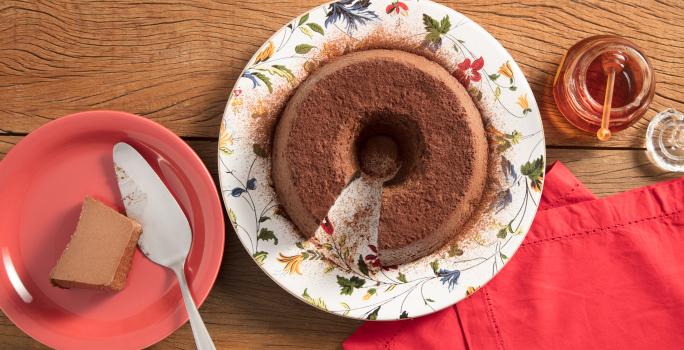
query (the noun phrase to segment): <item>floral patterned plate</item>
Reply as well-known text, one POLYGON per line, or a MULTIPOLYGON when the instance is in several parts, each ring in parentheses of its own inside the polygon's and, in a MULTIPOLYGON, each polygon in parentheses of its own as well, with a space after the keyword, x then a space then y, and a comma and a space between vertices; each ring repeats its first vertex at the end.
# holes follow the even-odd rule
POLYGON ((218 152, 221 186, 229 217, 243 245, 265 272, 284 289, 317 308, 340 315, 358 319, 389 320, 421 316, 452 305, 472 293, 495 275, 509 260, 523 240, 536 212, 544 177, 545 149, 541 118, 531 90, 520 69, 502 46, 480 26, 454 10, 426 0, 343 0, 319 6, 293 20, 272 36, 249 62, 233 90, 223 117, 218 152), (304 241, 279 206, 270 178, 270 159, 259 138, 266 109, 276 109, 316 65, 339 50, 339 39, 353 44, 378 33, 385 33, 446 58, 453 71, 491 122, 493 134, 501 157, 502 184, 486 219, 476 225, 476 232, 450 244, 439 251, 412 263, 389 267, 379 266, 374 245, 356 245, 354 235, 340 228, 336 219, 324 222, 316 239, 304 241))

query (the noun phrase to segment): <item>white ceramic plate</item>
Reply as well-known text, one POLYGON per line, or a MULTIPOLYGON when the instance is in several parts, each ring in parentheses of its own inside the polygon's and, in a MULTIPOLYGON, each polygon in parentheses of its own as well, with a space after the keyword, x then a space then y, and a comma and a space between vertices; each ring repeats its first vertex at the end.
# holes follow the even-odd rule
POLYGON ((532 92, 520 69, 502 46, 479 25, 450 8, 426 0, 344 0, 319 6, 295 19, 272 36, 251 59, 234 87, 224 114, 220 133, 219 164, 221 185, 228 214, 243 245, 265 272, 284 289, 315 307, 340 315, 359 319, 390 320, 425 315, 456 303, 490 280, 510 259, 523 240, 533 220, 540 198, 545 166, 545 148, 541 118, 532 92), (502 173, 506 179, 486 220, 477 224, 477 232, 465 239, 455 241, 434 254, 411 263, 387 269, 378 266, 373 247, 357 245, 353 236, 335 225, 333 234, 317 235, 320 240, 304 241, 287 218, 278 214, 278 200, 270 183, 270 160, 258 143, 258 126, 265 111, 306 77, 311 66, 338 50, 340 40, 353 43, 379 31, 433 51, 449 61, 454 72, 491 120, 501 154, 502 173))

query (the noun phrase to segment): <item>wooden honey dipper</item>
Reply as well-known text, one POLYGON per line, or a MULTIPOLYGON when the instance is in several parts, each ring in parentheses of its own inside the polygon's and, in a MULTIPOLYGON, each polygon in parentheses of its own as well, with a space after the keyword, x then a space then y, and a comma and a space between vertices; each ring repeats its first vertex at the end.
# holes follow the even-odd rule
POLYGON ((602 55, 602 68, 607 77, 607 81, 603 106, 601 125, 596 134, 598 139, 601 141, 605 141, 609 139, 612 134, 609 128, 613 94, 616 75, 620 73, 624 70, 626 58, 621 52, 617 51, 606 53, 602 55))

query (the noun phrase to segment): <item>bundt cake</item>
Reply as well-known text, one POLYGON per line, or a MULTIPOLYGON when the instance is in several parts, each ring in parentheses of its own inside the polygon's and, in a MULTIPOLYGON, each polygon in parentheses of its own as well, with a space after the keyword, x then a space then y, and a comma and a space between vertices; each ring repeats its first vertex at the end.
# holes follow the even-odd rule
POLYGON ((303 236, 312 236, 345 186, 358 175, 378 177, 384 180, 377 243, 379 259, 384 266, 406 263, 431 253, 453 238, 471 216, 481 200, 487 176, 488 144, 480 113, 464 87, 442 66, 421 56, 398 50, 366 50, 337 57, 313 72, 296 90, 277 123, 273 140, 272 173, 275 189, 282 205, 303 236))

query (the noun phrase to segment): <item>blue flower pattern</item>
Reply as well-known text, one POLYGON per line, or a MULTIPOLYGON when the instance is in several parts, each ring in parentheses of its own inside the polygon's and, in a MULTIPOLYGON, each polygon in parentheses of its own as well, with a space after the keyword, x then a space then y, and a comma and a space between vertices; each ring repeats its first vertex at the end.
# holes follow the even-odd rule
POLYGON ((346 28, 348 32, 352 32, 358 29, 358 25, 365 25, 366 23, 379 18, 376 13, 368 8, 371 4, 370 0, 342 0, 330 4, 326 16, 325 25, 326 29, 329 25, 341 20, 346 21, 346 28))
POLYGON ((438 273, 441 283, 447 285, 450 293, 456 285, 460 276, 461 272, 460 270, 456 270, 440 269, 438 273))

